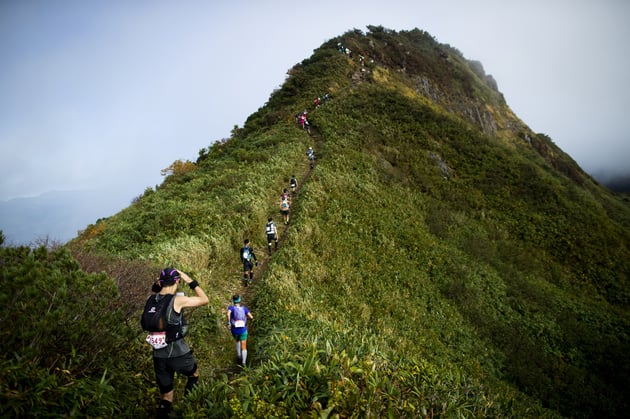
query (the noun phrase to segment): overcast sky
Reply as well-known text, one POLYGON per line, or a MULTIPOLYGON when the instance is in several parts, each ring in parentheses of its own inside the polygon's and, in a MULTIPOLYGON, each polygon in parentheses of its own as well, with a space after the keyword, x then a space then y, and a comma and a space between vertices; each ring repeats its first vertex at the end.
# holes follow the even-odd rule
POLYGON ((511 109, 536 132, 546 133, 590 173, 607 168, 620 171, 629 168, 630 146, 626 129, 630 102, 629 73, 630 0, 529 0, 361 1, 321 0, 309 2, 277 0, 139 1, 0 0, 0 200, 36 195, 53 190, 116 188, 127 206, 132 198, 163 181, 159 171, 177 159, 196 160, 199 150, 224 137, 267 101, 271 92, 282 84, 290 67, 311 55, 322 43, 354 28, 366 31, 366 25, 379 25, 398 31, 419 28, 461 51, 466 58, 481 61, 487 73, 494 76, 511 109))

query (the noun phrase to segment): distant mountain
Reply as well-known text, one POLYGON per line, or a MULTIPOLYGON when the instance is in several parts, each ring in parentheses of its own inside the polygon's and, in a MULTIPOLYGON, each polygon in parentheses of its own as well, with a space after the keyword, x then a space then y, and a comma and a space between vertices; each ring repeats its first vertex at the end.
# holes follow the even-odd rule
POLYGON ((630 173, 624 174, 609 175, 601 173, 603 174, 594 174, 594 176, 598 181, 609 189, 615 192, 626 193, 630 193, 630 173))
POLYGON ((29 245, 44 239, 64 243, 77 236, 78 232, 98 219, 109 216, 119 211, 131 202, 129 198, 124 198, 106 190, 82 190, 80 191, 51 191, 35 197, 18 198, 0 202, 0 227, 6 238, 6 243, 14 245, 29 245))

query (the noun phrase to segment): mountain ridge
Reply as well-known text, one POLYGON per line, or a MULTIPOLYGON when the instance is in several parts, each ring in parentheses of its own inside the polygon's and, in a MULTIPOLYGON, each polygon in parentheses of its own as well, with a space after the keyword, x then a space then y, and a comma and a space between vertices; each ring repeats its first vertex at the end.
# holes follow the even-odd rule
MULTIPOLYGON (((326 308, 305 296, 324 289, 300 275, 299 265, 309 265, 315 277, 330 287, 331 272, 342 272, 338 278, 349 305, 331 295, 330 306, 364 311, 355 328, 372 328, 386 340, 397 342, 394 331, 388 331, 383 319, 404 315, 394 308, 388 314, 359 302, 364 292, 377 302, 389 295, 422 305, 429 304, 421 297, 403 292, 405 288, 423 294, 429 289, 437 290, 433 298, 452 302, 465 319, 464 337, 473 328, 507 354, 505 372, 527 393, 558 409, 566 409, 567 397, 537 387, 556 367, 568 373, 570 365, 546 354, 567 344, 556 334, 549 349, 529 331, 529 318, 537 309, 519 310, 518 296, 535 304, 566 306, 559 295, 581 295, 581 308, 591 299, 581 294, 588 289, 615 306, 626 306, 628 264, 610 253, 617 242, 620 255, 628 251, 627 208, 616 202, 546 136, 532 132, 514 116, 500 94, 486 85, 457 51, 441 46, 424 32, 391 33, 377 29, 375 35, 385 59, 361 65, 358 55, 369 58, 371 36, 350 32, 340 42, 355 55, 337 51, 338 38, 330 41, 293 69, 282 88, 272 94, 266 105, 250 116, 230 140, 199 155, 197 172, 214 173, 222 164, 229 169, 205 178, 204 191, 220 191, 235 197, 239 203, 219 210, 224 218, 240 220, 222 246, 237 249, 243 237, 255 236, 255 225, 262 225, 274 206, 269 200, 255 196, 254 190, 281 190, 288 176, 301 161, 300 154, 314 140, 285 119, 299 110, 310 109, 309 120, 322 136, 317 151, 319 166, 303 189, 293 218, 297 232, 289 231, 284 248, 301 248, 302 256, 279 254, 285 261, 280 268, 270 261, 254 301, 263 318, 277 319, 261 301, 260 292, 279 301, 305 300, 313 304, 311 315, 288 302, 280 306, 295 317, 314 316, 324 331, 331 320, 318 313, 326 308), (413 279, 403 279, 400 290, 381 291, 381 278, 400 277, 403 267, 395 257, 420 264, 407 270, 413 279), (369 274, 361 280, 353 270, 362 265, 358 260, 377 258, 379 252, 364 243, 372 242, 388 251, 387 266, 368 264, 369 274), (414 84, 415 72, 425 71, 432 82, 433 92, 444 99, 436 103, 414 84), (395 203, 377 193, 381 189, 414 202, 412 206, 395 203), (402 231, 387 220, 389 212, 402 213, 406 223, 402 231), (257 180, 250 176, 243 182, 236 183, 241 164, 251 167, 257 180), (312 110, 311 100, 330 92, 329 103, 312 110), (531 363, 533 358, 548 359, 527 374, 519 365, 531 363), (345 238, 335 242, 334 253, 318 248, 335 237, 345 238), (584 249, 606 249, 607 258, 584 253, 584 249), (409 232, 414 231, 423 248, 434 249, 419 253, 409 232), (282 292, 271 285, 282 278, 287 291, 282 292), (490 303, 489 295, 495 295, 504 314, 496 311, 498 302, 490 303), (442 162, 451 174, 446 180, 438 161, 442 162), (548 289, 549 297, 535 292, 535 288, 548 289), (367 199, 371 206, 361 209, 357 203, 367 199), (511 331, 500 318, 512 318, 511 331), (433 59, 417 58, 424 51, 433 59), (285 162, 275 162, 277 155, 285 156, 285 162), (593 231, 583 232, 583 225, 590 225, 593 231), (487 312, 488 319, 479 318, 479 312, 487 312), (385 237, 398 236, 393 243, 385 237), (355 246, 365 247, 358 254, 355 246), (486 287, 488 295, 479 294, 486 287)), ((164 192, 180 195, 188 183, 195 183, 195 171, 165 181, 164 192)), ((230 260, 221 248, 213 247, 208 260, 230 260)), ((617 374, 609 366, 588 367, 589 374, 617 374)), ((549 332, 566 321, 548 312, 549 332)), ((142 238, 125 246, 162 247, 158 238, 153 245, 142 238)), ((210 227, 197 226, 218 240, 211 231, 221 225, 217 219, 210 227)), ((588 396, 579 409, 596 409, 587 404, 599 402, 588 396)), ((580 309, 567 307, 562 310, 571 319, 580 309)), ((445 339, 463 344, 467 339, 453 335, 445 339)), ((606 387, 613 399, 618 392, 606 387)), ((602 337, 591 337, 603 343, 602 337)))
MULTIPOLYGON (((192 417, 266 416, 397 416, 623 417, 627 409, 630 256, 630 208, 627 202, 601 187, 545 135, 533 133, 510 109, 483 67, 419 29, 398 32, 370 25, 366 34, 356 29, 324 43, 313 55, 290 69, 282 86, 228 138, 201 150, 195 164, 181 165, 154 190, 150 189, 121 212, 92 224, 67 245, 86 271, 108 271, 124 294, 120 298, 137 310, 152 281, 150 269, 131 275, 113 271, 111 265, 144 263, 153 268, 171 265, 190 273, 208 290, 210 306, 191 312, 191 334, 187 337, 203 370, 201 389, 177 409, 192 417), (224 374, 232 361, 232 338, 221 329, 229 296, 242 291, 237 253, 245 237, 264 250, 264 224, 269 216, 278 217, 278 196, 294 173, 301 185, 280 250, 266 259, 245 299, 257 318, 250 337, 251 365, 237 376, 224 374), (313 135, 300 128, 294 115, 307 109, 313 135), (310 145, 315 148, 318 163, 311 172, 304 152, 310 145), (328 94, 328 100, 313 108, 313 99, 328 94), (106 259, 93 267, 94 254, 106 259)), ((133 342, 127 350, 141 352, 141 342, 133 342)), ((143 405, 129 393, 128 405, 143 405)), ((149 360, 136 368, 151 369, 149 360)), ((139 336, 138 324, 128 326, 139 336)))

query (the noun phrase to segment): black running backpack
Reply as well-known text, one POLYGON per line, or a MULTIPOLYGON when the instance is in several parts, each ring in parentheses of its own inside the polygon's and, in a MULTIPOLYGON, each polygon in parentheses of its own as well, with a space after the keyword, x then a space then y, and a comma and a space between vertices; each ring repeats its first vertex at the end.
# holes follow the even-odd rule
POLYGON ((163 295, 162 298, 157 299, 158 294, 153 294, 146 302, 140 321, 143 330, 150 332, 166 332, 166 342, 171 342, 183 338, 184 334, 183 329, 183 315, 182 320, 179 324, 169 324, 167 316, 169 306, 172 306, 174 295, 172 294, 163 295))

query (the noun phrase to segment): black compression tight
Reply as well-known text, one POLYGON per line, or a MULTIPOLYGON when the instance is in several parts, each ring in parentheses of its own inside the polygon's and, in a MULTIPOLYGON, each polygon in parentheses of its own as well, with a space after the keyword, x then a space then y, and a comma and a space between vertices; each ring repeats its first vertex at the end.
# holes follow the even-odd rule
POLYGON ((188 377, 188 378, 184 393, 185 395, 187 394, 197 385, 199 381, 199 377, 197 376, 190 376, 192 377, 188 377))

